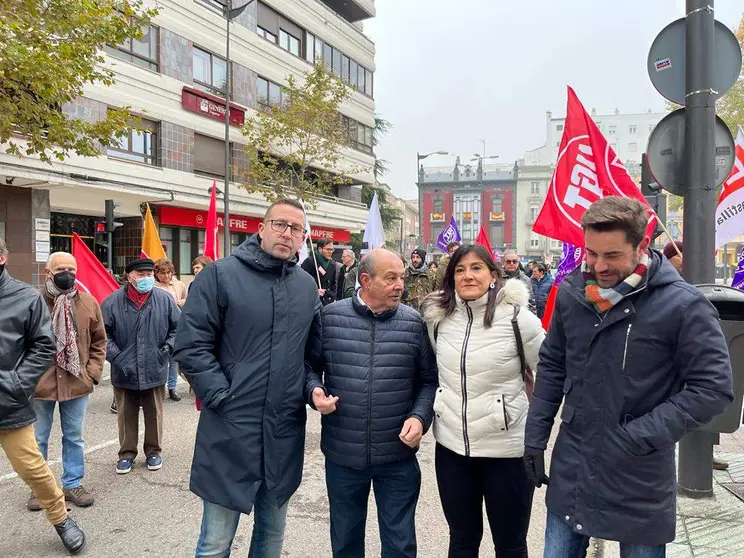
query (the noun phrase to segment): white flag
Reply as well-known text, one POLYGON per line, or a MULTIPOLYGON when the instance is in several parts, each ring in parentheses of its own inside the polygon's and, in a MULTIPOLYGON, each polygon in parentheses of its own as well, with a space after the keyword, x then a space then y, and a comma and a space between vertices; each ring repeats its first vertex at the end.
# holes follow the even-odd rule
POLYGON ((373 199, 370 206, 365 230, 363 238, 363 242, 367 242, 369 250, 377 248, 384 247, 386 240, 381 218, 377 193, 375 192, 373 199))
POLYGON ((716 222, 716 247, 719 248, 732 241, 738 236, 744 233, 744 132, 740 125, 735 144, 735 160, 732 170, 723 185, 719 198, 715 216, 716 222))
POLYGON ((299 251, 299 258, 298 263, 301 264, 309 256, 308 245, 308 240, 311 236, 311 229, 308 216, 304 205, 303 200, 299 199, 300 202, 305 210, 306 221, 305 225, 305 229, 306 235, 302 245, 299 251))

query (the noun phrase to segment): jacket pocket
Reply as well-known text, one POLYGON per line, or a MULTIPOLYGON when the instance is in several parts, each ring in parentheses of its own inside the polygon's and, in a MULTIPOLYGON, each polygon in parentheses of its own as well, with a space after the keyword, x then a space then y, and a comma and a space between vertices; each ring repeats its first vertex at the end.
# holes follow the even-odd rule
POLYGON ((503 394, 498 394, 493 396, 489 407, 489 419, 493 426, 496 432, 504 432, 508 430, 512 420, 515 418, 508 415, 504 396, 503 394))
POLYGON ((575 407, 565 404, 564 403, 561 414, 561 419, 563 423, 570 424, 575 416, 575 407))

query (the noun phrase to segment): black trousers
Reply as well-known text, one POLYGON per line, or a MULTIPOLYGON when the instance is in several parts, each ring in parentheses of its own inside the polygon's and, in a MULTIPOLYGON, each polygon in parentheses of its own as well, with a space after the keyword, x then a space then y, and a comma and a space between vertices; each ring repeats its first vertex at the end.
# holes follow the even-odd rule
POLYGON ((464 457, 437 443, 435 453, 435 463, 440 499, 450 532, 449 558, 477 558, 483 533, 483 502, 485 498, 486 510, 497 558, 524 558, 528 556, 527 539, 534 487, 529 481, 521 458, 498 458, 464 457))

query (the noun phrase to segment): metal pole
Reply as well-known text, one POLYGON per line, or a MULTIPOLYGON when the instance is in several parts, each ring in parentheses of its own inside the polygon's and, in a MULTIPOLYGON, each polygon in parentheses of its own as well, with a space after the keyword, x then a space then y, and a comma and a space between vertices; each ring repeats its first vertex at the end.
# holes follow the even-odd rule
MULTIPOLYGON (((686 175, 684 199, 685 247, 684 277, 690 284, 715 283, 715 224, 714 219, 715 201, 715 105, 711 92, 714 57, 714 0, 687 0, 686 35, 686 52, 685 167, 686 175)), ((713 447, 713 435, 707 432, 695 431, 680 441, 678 473, 679 479, 679 493, 692 498, 713 497, 712 471, 713 447)))
POLYGON ((107 237, 108 246, 107 249, 107 265, 109 272, 113 274, 113 232, 108 230, 107 237))
POLYGON ((232 0, 227 0, 225 6, 226 28, 226 72, 225 95, 225 163, 224 196, 224 236, 223 257, 231 256, 230 214, 229 202, 230 165, 230 56, 230 27, 232 4, 232 0))
POLYGON ((728 285, 729 273, 729 264, 728 247, 728 243, 724 245, 724 256, 723 260, 724 266, 724 283, 728 285))

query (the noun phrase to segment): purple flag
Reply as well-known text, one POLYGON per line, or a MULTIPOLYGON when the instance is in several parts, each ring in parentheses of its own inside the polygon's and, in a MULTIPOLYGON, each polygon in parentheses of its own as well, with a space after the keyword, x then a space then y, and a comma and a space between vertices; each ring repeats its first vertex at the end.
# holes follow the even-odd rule
POLYGON ((744 249, 743 247, 740 257, 737 268, 734 275, 732 282, 732 287, 744 290, 744 249))
POLYGON ((577 267, 582 263, 585 255, 584 248, 576 246, 572 244, 564 242, 563 245, 561 261, 559 263, 555 278, 555 284, 556 286, 577 267))
POLYGON ((450 222, 442 231, 438 236, 436 245, 444 252, 447 253, 447 244, 454 241, 461 242, 461 235, 453 215, 450 222))
POLYGON ((493 250, 493 254, 495 261, 500 262, 501 262, 501 257, 498 248, 494 248, 493 250))

